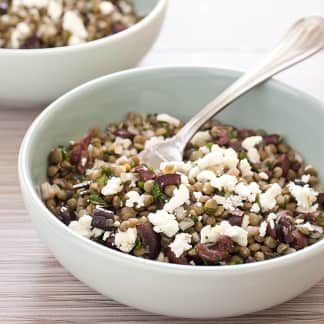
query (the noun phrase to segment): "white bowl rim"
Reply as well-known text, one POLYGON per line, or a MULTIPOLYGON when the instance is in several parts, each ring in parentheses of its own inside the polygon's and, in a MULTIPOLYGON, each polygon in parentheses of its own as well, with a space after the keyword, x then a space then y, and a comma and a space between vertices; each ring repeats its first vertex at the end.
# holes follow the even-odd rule
MULTIPOLYGON (((305 255, 310 256, 315 254, 320 248, 324 248, 324 238, 310 246, 287 255, 262 261, 235 265, 207 266, 198 265, 194 266, 188 265, 182 265, 141 258, 106 247, 82 236, 73 231, 54 216, 45 205, 33 187, 29 170, 27 169, 25 156, 28 151, 28 142, 31 140, 33 133, 43 121, 47 119, 49 114, 55 114, 56 110, 60 108, 61 103, 72 96, 77 95, 87 88, 96 87, 96 84, 106 80, 138 74, 163 71, 182 72, 186 71, 190 72, 195 71, 199 71, 203 73, 210 72, 215 72, 223 76, 240 76, 242 71, 214 67, 202 66, 185 66, 167 65, 169 66, 136 68, 118 72, 91 80, 71 90, 57 99, 44 109, 31 124, 24 137, 19 151, 18 162, 18 170, 20 185, 26 189, 32 198, 43 212, 48 216, 47 220, 51 226, 57 226, 63 230, 65 234, 72 235, 76 241, 86 247, 104 255, 107 254, 118 258, 122 261, 135 263, 139 266, 150 266, 156 269, 174 271, 207 272, 223 273, 226 272, 232 273, 238 271, 252 271, 261 270, 266 267, 277 267, 285 264, 302 260, 305 255)), ((308 100, 324 107, 324 103, 315 97, 275 79, 272 79, 266 82, 273 88, 278 89, 284 92, 292 92, 296 95, 306 96, 308 100)))
POLYGON ((25 56, 28 55, 32 56, 37 55, 45 55, 62 54, 66 52, 73 52, 77 51, 90 49, 97 46, 107 43, 107 44, 115 42, 132 35, 144 28, 157 18, 167 5, 168 0, 157 0, 157 2, 153 9, 149 11, 149 12, 145 17, 135 24, 124 30, 115 34, 109 35, 99 39, 75 45, 55 47, 51 48, 25 49, 20 49, 0 48, 0 55, 21 55, 25 56))

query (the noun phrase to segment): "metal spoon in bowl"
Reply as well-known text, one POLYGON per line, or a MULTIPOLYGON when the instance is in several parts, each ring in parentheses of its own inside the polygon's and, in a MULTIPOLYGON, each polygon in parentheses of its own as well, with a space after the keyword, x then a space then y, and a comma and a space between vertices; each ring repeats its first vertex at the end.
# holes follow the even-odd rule
POLYGON ((280 72, 315 54, 324 47, 324 18, 317 16, 310 16, 298 20, 288 31, 281 41, 264 60, 253 69, 241 77, 209 103, 188 122, 184 126, 174 137, 167 139, 161 143, 153 145, 141 152, 140 156, 143 163, 158 168, 161 162, 166 161, 182 161, 183 152, 187 144, 193 136, 205 123, 231 103, 256 86, 280 72))

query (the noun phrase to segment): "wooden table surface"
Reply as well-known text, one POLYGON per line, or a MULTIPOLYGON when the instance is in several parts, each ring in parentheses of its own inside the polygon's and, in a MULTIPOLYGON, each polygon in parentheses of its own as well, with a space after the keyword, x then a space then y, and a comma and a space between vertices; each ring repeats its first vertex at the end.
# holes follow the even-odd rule
MULTIPOLYGON (((19 146, 25 131, 40 111, 34 109, 18 110, 1 108, 0 114, 0 323, 124 323, 128 322, 153 323, 172 322, 177 323, 198 322, 164 317, 139 311, 117 303, 98 294, 77 280, 60 266, 38 237, 32 226, 22 203, 17 176, 17 157, 19 146)), ((227 0, 171 0, 169 11, 161 36, 151 52, 140 65, 166 65, 175 64, 224 66, 234 68, 245 69, 266 52, 290 23, 299 17, 308 14, 324 14, 324 2, 320 0, 301 0, 271 1, 247 0, 243 1, 227 0)), ((306 293, 289 302, 265 311, 237 318, 230 318, 217 321, 221 323, 324 323, 324 280, 306 293)), ((324 69, 324 53, 290 71, 285 73, 280 78, 323 99, 324 69)))

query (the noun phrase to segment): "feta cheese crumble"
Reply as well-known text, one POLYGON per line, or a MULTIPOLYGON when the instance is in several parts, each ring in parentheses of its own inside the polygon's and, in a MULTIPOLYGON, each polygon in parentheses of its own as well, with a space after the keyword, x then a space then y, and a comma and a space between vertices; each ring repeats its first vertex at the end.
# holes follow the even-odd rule
POLYGON ((260 195, 260 203, 263 210, 269 210, 273 209, 276 205, 276 197, 281 194, 282 189, 279 184, 275 183, 270 186, 270 187, 267 191, 261 194, 260 195))
POLYGON ((172 198, 164 205, 164 210, 168 211, 166 212, 171 212, 175 210, 176 208, 181 206, 189 200, 190 196, 189 190, 188 189, 186 185, 182 184, 179 187, 174 190, 172 198))
POLYGON ((256 199, 257 195, 261 192, 259 186, 256 182, 252 182, 248 184, 246 184, 242 182, 239 182, 235 188, 235 191, 242 200, 246 200, 250 202, 254 202, 256 199))
POLYGON ((239 166, 240 172, 241 170, 242 177, 249 177, 253 176, 252 168, 247 159, 245 158, 240 161, 239 166))
POLYGON ((306 224, 300 224, 295 226, 298 228, 304 228, 312 232, 316 232, 323 233, 323 228, 320 226, 314 225, 309 222, 304 223, 306 224))
POLYGON ((214 179, 212 179, 210 184, 214 187, 219 190, 223 190, 229 192, 231 192, 235 190, 235 187, 238 181, 237 177, 231 175, 225 174, 219 177, 214 177, 214 179))
POLYGON ((160 114, 158 115, 157 116, 157 121, 164 122, 165 122, 173 126, 178 127, 180 124, 180 120, 174 117, 167 114, 160 114))
POLYGON ((175 236, 175 240, 168 246, 170 247, 172 252, 174 253, 176 257, 180 257, 184 252, 192 248, 191 241, 191 239, 192 235, 187 233, 180 233, 175 236))
POLYGON ((114 241, 117 248, 122 251, 126 253, 128 253, 134 248, 137 236, 137 232, 136 228, 128 228, 126 232, 122 232, 120 231, 115 234, 115 239, 114 241))
POLYGON ((123 190, 122 182, 120 178, 118 177, 110 177, 112 178, 108 179, 107 184, 102 188, 101 193, 105 196, 110 195, 114 195, 118 193, 123 190))
POLYGON ((126 207, 135 207, 140 208, 144 206, 144 196, 139 194, 137 191, 130 191, 126 193, 126 195, 127 199, 125 203, 126 207))
POLYGON ((115 8, 113 4, 109 1, 101 1, 99 5, 99 8, 102 14, 107 15, 108 15, 112 14, 115 10, 115 8))
POLYGON ((303 186, 298 185, 293 182, 288 183, 288 188, 293 197, 296 199, 297 203, 297 211, 306 213, 309 212, 313 212, 317 210, 318 206, 318 204, 313 204, 316 202, 317 198, 317 192, 316 192, 307 184, 303 186))
POLYGON ((192 145, 197 146, 201 146, 205 144, 206 144, 212 140, 212 138, 209 132, 210 131, 198 131, 192 138, 190 142, 191 142, 192 145))
POLYGON ((173 237, 178 231, 179 230, 179 226, 174 214, 171 214, 164 210, 159 210, 154 213, 149 213, 148 218, 150 222, 153 226, 153 230, 158 233, 163 233, 169 237, 173 237))
POLYGON ((248 232, 244 229, 242 227, 236 226, 232 226, 229 222, 224 220, 219 224, 212 227, 208 225, 202 228, 201 233, 201 243, 216 243, 216 242, 219 237, 219 236, 224 235, 230 237, 233 241, 242 246, 246 246, 248 242, 247 241, 248 232))
POLYGON ((91 225, 92 219, 92 217, 88 215, 83 215, 83 216, 78 219, 80 220, 75 220, 70 222, 69 227, 70 229, 79 234, 87 238, 96 237, 100 236, 104 231, 100 229, 96 228, 92 229, 91 225))
POLYGON ((247 156, 248 158, 251 163, 260 163, 260 157, 258 151, 255 147, 257 145, 261 143, 263 139, 261 136, 253 136, 245 138, 242 142, 242 146, 246 151, 247 149, 247 156))
POLYGON ((74 44, 76 44, 78 39, 79 43, 80 43, 84 42, 88 35, 87 31, 82 20, 76 12, 72 11, 68 11, 64 14, 63 21, 63 29, 71 33, 71 37, 73 40, 74 44))

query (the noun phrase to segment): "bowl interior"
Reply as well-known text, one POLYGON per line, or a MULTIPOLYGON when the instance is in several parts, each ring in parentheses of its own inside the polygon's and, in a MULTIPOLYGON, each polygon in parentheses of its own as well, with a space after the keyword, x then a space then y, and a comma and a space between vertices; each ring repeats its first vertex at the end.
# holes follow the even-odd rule
POLYGON ((150 11, 152 11, 158 2, 160 0, 132 0, 131 2, 134 6, 136 13, 141 16, 147 15, 150 11))
MULTIPOLYGON (((180 118, 186 120, 212 99, 239 76, 239 72, 209 68, 181 67, 183 68, 159 68, 127 71, 92 81, 70 92, 56 101, 39 116, 30 129, 27 136, 23 159, 23 165, 31 185, 35 188, 46 179, 47 154, 51 148, 60 144, 67 144, 69 140, 76 139, 93 127, 105 127, 108 123, 122 121, 128 111, 155 113, 168 113, 180 118)), ((235 102, 217 117, 222 121, 240 127, 261 128, 271 132, 277 132, 283 135, 292 146, 302 153, 308 163, 313 165, 318 169, 322 180, 324 175, 323 152, 320 147, 320 143, 324 141, 324 133, 322 127, 324 116, 324 105, 317 100, 299 91, 295 90, 276 81, 270 81, 253 90, 235 102)))

